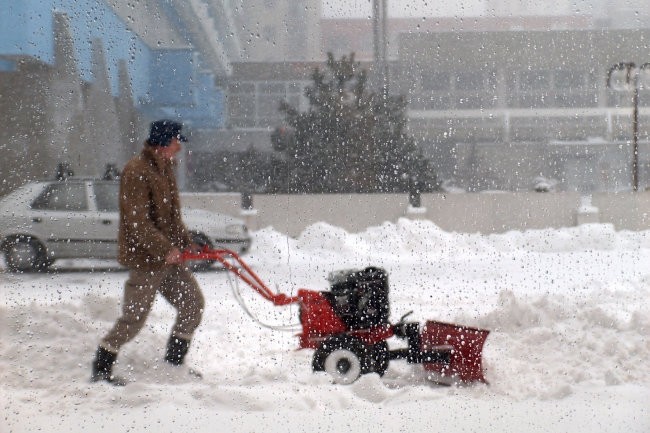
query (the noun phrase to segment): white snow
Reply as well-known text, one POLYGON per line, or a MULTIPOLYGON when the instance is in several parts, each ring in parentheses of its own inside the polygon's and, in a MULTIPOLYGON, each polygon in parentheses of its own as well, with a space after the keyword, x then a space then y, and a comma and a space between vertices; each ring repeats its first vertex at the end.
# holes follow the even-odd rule
MULTIPOLYGON (((117 318, 126 272, 111 262, 67 261, 48 274, 0 274, 0 433, 13 432, 267 432, 426 432, 650 432, 650 366, 650 232, 618 232, 608 225, 587 225, 559 230, 535 230, 494 235, 447 233, 428 221, 404 219, 355 234, 321 223, 309 227, 297 240, 289 238, 269 228, 254 232, 254 248, 245 259, 271 287, 292 295, 299 288, 326 290, 328 272, 371 265, 384 267, 389 273, 392 320, 413 309, 411 320, 435 319, 491 329, 483 355, 488 385, 440 387, 427 380, 421 366, 394 360, 383 378, 368 374, 350 386, 333 385, 325 373, 311 373, 311 350, 298 350, 295 334, 264 328, 244 313, 230 289, 228 273, 216 269, 196 275, 208 300, 205 315, 187 360, 206 376, 201 382, 171 371, 160 363, 174 311, 158 298, 143 333, 123 348, 115 371, 133 381, 124 388, 89 383, 90 363, 99 340, 117 318)), ((241 284, 239 289, 248 309, 263 323, 274 326, 298 323, 297 306, 274 307, 241 284)))

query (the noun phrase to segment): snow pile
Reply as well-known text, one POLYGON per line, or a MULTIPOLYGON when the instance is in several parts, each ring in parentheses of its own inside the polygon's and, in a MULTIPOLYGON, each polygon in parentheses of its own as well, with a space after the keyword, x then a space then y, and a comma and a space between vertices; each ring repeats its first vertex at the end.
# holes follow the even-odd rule
MULTIPOLYGON (((407 424, 413 432, 440 427, 452 431, 529 431, 536 425, 543 431, 650 431, 650 420, 645 404, 650 395, 650 339, 650 279, 646 271, 650 258, 649 233, 617 232, 608 225, 590 225, 560 230, 535 230, 487 236, 444 232, 430 222, 402 220, 352 234, 321 222, 308 228, 298 239, 290 239, 269 228, 255 232, 254 249, 246 259, 269 285, 289 294, 302 287, 325 290, 329 271, 382 265, 389 273, 392 321, 413 309, 412 321, 441 320, 491 329, 483 355, 489 386, 441 387, 428 382, 421 366, 394 361, 383 378, 370 374, 349 386, 334 386, 326 375, 311 373, 311 351, 295 351, 298 342, 292 333, 273 331, 257 325, 243 312, 229 288, 229 275, 218 269, 196 275, 208 299, 204 320, 195 338, 189 361, 207 376, 200 383, 178 375, 160 362, 174 312, 159 298, 141 335, 122 350, 116 371, 133 382, 123 389, 88 382, 89 365, 98 341, 117 317, 125 272, 110 263, 87 264, 89 271, 77 271, 78 262, 63 262, 50 274, 14 275, 0 272, 0 377, 4 416, 0 422, 0 432, 45 429, 52 432, 139 430, 155 423, 165 430, 206 431, 220 425, 227 431, 300 431, 336 428, 343 430, 382 423, 378 431, 395 431, 407 424), (262 429, 257 423, 260 416, 274 422, 262 429), (628 405, 614 404, 624 398, 628 405)), ((252 313, 263 322, 275 326, 297 323, 297 306, 274 307, 241 285, 241 296, 252 313)))

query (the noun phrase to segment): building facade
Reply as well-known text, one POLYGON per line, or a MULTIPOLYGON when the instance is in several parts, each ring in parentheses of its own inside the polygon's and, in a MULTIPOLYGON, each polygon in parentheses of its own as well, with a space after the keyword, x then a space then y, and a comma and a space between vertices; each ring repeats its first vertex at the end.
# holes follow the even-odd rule
MULTIPOLYGON (((390 88, 392 93, 407 95, 409 103, 409 130, 436 168, 438 177, 468 191, 497 190, 532 190, 543 180, 560 190, 585 192, 630 190, 632 183, 632 91, 607 86, 608 69, 622 61, 643 64, 647 59, 643 41, 650 39, 650 30, 583 30, 404 33, 399 37, 399 57, 390 63, 390 88)), ((229 84, 227 97, 228 127, 219 140, 226 147, 236 152, 251 148, 271 152, 270 133, 282 123, 282 114, 277 110, 282 99, 301 109, 308 108, 302 94, 315 67, 324 67, 323 62, 265 63, 245 63, 233 64, 233 77, 229 84)), ((640 89, 638 105, 639 174, 642 189, 650 183, 650 147, 648 143, 650 90, 640 89)), ((364 62, 365 67, 372 71, 372 63, 364 62)))
MULTIPOLYGON (((203 129, 216 130, 224 126, 224 91, 218 84, 229 72, 229 56, 236 52, 236 46, 221 43, 206 36, 210 26, 216 25, 213 8, 203 7, 207 2, 192 2, 192 9, 184 2, 171 3, 158 0, 131 2, 120 0, 26 0, 22 1, 0 0, 3 13, 0 18, 0 111, 8 126, 0 134, 1 145, 8 149, 9 158, 3 160, 3 192, 31 178, 51 177, 59 164, 67 164, 78 175, 100 176, 109 164, 119 167, 142 146, 149 120, 156 118, 179 118, 187 125, 189 131, 203 129), (24 167, 19 173, 15 167, 24 167)), ((221 32, 230 32, 234 23, 219 21, 221 32)))
POLYGON ((298 3, 293 0, 239 0, 232 2, 234 18, 238 24, 238 29, 235 34, 241 47, 241 56, 234 61, 260 62, 292 62, 317 61, 325 58, 320 49, 320 30, 321 0, 302 0, 298 3))
MULTIPOLYGON (((648 60, 644 41, 650 37, 650 30, 565 30, 561 31, 477 32, 403 35, 400 40, 399 76, 394 80, 402 86, 399 91, 409 95, 410 129, 427 153, 435 159, 443 177, 456 179, 462 187, 473 190, 494 189, 528 190, 537 177, 553 178, 562 189, 585 191, 606 190, 623 190, 631 188, 632 134, 632 89, 622 91, 607 85, 608 69, 621 62, 635 62, 638 66, 648 60)), ((638 108, 639 115, 640 175, 644 186, 650 182, 648 137, 650 93, 646 87, 640 90, 638 108)))

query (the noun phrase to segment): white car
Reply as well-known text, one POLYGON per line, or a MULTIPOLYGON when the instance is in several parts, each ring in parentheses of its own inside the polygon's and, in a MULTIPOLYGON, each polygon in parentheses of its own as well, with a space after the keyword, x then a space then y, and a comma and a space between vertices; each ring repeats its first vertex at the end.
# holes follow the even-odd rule
MULTIPOLYGON (((119 222, 118 199, 120 182, 77 178, 68 178, 63 181, 42 181, 28 183, 0 199, 0 247, 4 253, 6 267, 12 271, 31 271, 47 269, 56 259, 82 258, 103 259, 115 259, 117 255, 117 235, 119 222)), ((182 216, 196 243, 214 248, 228 248, 242 255, 249 249, 251 241, 247 228, 241 220, 221 214, 196 209, 182 208, 182 216)), ((192 264, 194 270, 207 268, 211 263, 200 262, 192 264)))

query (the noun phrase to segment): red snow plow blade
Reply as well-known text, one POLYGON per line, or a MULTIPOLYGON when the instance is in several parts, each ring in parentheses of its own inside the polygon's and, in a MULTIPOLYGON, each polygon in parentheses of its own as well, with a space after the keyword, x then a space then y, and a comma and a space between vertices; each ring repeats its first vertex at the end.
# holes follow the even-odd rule
POLYGON ((336 383, 347 384, 354 382, 361 374, 376 373, 381 376, 385 373, 391 361, 400 359, 412 364, 422 364, 427 372, 438 377, 440 382, 455 381, 464 383, 477 382, 487 383, 482 372, 482 348, 490 331, 480 329, 428 320, 423 328, 418 322, 406 322, 407 314, 395 324, 389 322, 388 275, 382 268, 370 267, 359 270, 348 270, 336 273, 330 281, 330 291, 299 289, 296 296, 291 296, 271 290, 247 264, 235 252, 228 250, 212 250, 206 247, 201 252, 183 252, 183 260, 208 260, 220 262, 227 270, 233 273, 261 296, 278 307, 298 303, 301 329, 299 349, 314 349, 312 368, 315 372, 324 371, 331 375, 336 383), (386 340, 394 337, 405 340, 408 347, 390 349, 386 340))
POLYGON ((434 321, 427 321, 421 335, 421 345, 423 351, 428 351, 438 347, 448 346, 451 350, 451 358, 449 364, 439 363, 423 363, 424 369, 429 372, 437 373, 441 376, 459 380, 463 382, 487 382, 483 375, 482 360, 482 350, 489 331, 481 329, 434 321))

